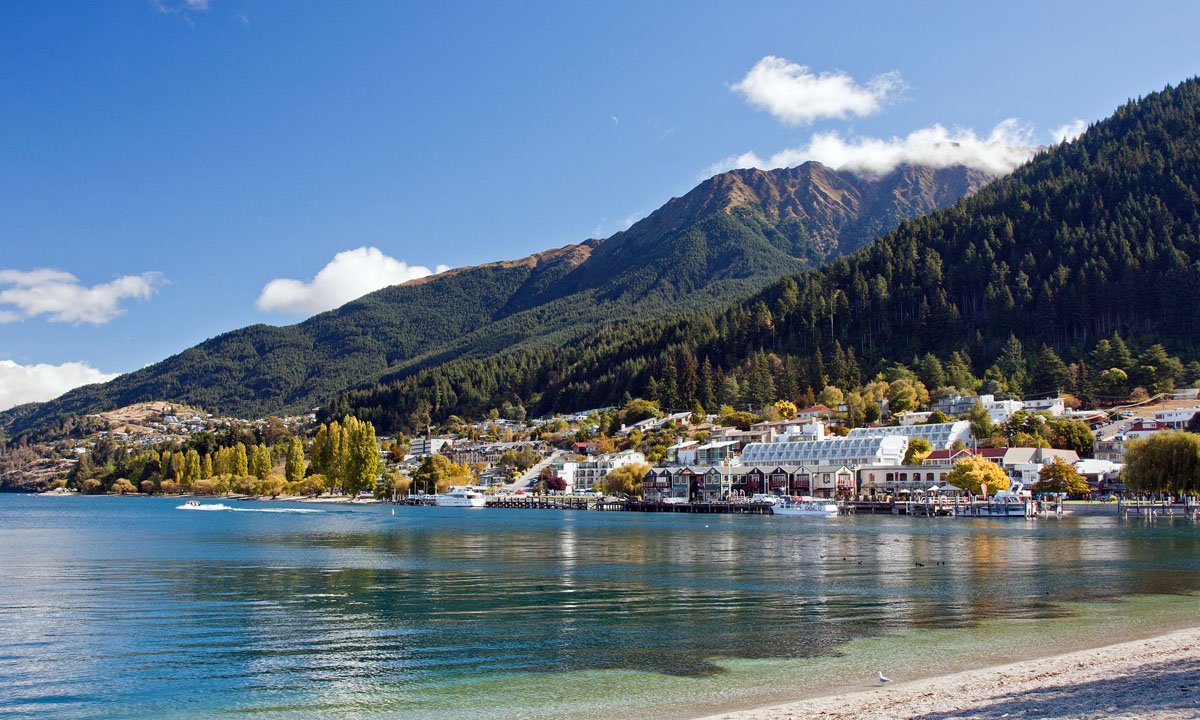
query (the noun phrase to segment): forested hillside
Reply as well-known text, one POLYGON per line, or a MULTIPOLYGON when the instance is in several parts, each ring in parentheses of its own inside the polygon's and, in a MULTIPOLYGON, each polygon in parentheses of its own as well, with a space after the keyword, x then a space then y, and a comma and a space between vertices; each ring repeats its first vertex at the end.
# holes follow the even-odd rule
POLYGON ((289 327, 258 325, 224 334, 156 364, 101 385, 79 388, 50 403, 19 408, 0 416, 0 425, 13 433, 66 421, 67 417, 152 400, 171 400, 245 418, 306 410, 340 392, 460 358, 483 358, 512 349, 545 350, 588 337, 616 320, 660 315, 719 305, 752 294, 783 275, 818 265, 901 221, 948 204, 980 187, 989 177, 965 168, 902 167, 881 178, 868 178, 810 163, 795 168, 771 171, 741 170, 715 176, 619 234, 515 260, 459 269, 372 293, 337 309, 289 327))
POLYGON ((829 384, 854 390, 880 370, 915 376, 924 365, 931 383, 1015 394, 1060 389, 1085 394, 1123 393, 1139 384, 1153 390, 1196 379, 1200 364, 1183 365, 1200 351, 1200 196, 1200 83, 1193 79, 1123 106, 1075 141, 1050 148, 1010 175, 946 209, 902 224, 879 241, 820 270, 789 277, 722 311, 708 310, 613 326, 560 350, 515 352, 489 358, 454 362, 395 378, 373 389, 349 393, 325 405, 332 416, 350 411, 390 429, 455 414, 469 416, 508 404, 539 412, 617 403, 625 393, 654 397, 675 408, 812 396, 829 384))

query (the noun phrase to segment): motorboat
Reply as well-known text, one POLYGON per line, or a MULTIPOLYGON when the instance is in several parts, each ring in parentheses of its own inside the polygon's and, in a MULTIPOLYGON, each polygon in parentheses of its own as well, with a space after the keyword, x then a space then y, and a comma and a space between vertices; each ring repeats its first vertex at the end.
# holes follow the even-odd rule
POLYGON ((436 505, 440 507, 485 507, 486 503, 486 495, 467 487, 455 487, 444 493, 437 496, 436 505))
POLYGON ((773 515, 802 516, 833 517, 838 515, 839 509, 836 503, 825 500, 807 499, 792 497, 780 497, 771 509, 773 515))

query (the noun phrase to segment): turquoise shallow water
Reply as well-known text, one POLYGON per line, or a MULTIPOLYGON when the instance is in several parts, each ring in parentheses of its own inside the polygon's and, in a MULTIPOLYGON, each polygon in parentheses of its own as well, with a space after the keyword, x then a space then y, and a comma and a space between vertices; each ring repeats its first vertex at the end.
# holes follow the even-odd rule
POLYGON ((178 511, 179 500, 158 498, 59 498, 0 495, 0 717, 131 718, 248 715, 256 717, 537 718, 687 717, 698 712, 865 685, 878 667, 901 679, 1147 635, 1200 620, 1200 528, 1186 521, 1120 522, 1114 519, 973 520, 866 517, 830 519, 406 508, 225 502, 233 511, 178 511))

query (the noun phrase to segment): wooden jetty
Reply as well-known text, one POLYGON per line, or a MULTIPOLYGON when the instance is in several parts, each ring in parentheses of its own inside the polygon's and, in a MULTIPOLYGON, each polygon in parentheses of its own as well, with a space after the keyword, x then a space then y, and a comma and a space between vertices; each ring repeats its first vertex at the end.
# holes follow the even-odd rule
POLYGON ((589 496, 543 495, 500 495, 487 498, 485 507, 492 508, 503 508, 549 510, 583 510, 596 509, 597 505, 601 502, 600 498, 589 496))
POLYGON ((767 503, 723 502, 668 503, 634 500, 612 500, 599 502, 597 509, 611 511, 692 513, 739 514, 766 515, 772 514, 771 505, 767 503))

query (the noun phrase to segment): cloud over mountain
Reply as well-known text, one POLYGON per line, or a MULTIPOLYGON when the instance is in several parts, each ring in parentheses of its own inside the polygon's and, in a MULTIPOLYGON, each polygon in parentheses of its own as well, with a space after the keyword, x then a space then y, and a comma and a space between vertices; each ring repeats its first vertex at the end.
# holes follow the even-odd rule
POLYGON ((9 269, 0 271, 0 323, 17 321, 46 314, 51 322, 103 324, 124 312, 121 302, 127 299, 147 300, 154 291, 161 278, 160 273, 152 272, 120 277, 110 282, 88 287, 80 283, 77 277, 67 272, 50 268, 42 268, 29 271, 9 269))
POLYGON ((0 411, 25 403, 47 401, 79 386, 109 381, 118 375, 104 373, 82 362, 69 362, 58 365, 42 364, 22 365, 10 360, 0 360, 0 411))
POLYGON ((423 266, 413 266, 391 257, 374 247, 362 247, 340 252, 308 282, 287 278, 273 279, 263 289, 255 305, 262 311, 310 315, 335 308, 375 290, 447 270, 449 266, 439 265, 433 270, 423 266))
POLYGON ((747 102, 768 112, 783 123, 791 125, 805 125, 822 118, 840 118, 871 115, 879 111, 885 102, 905 87, 899 73, 894 71, 879 75, 861 85, 845 72, 813 73, 809 67, 789 62, 784 58, 766 56, 753 66, 742 80, 729 87, 744 96, 747 102))
MULTIPOLYGON (((940 168, 962 165, 970 168, 996 174, 1007 173, 1033 156, 1038 148, 1033 142, 1033 129, 1021 125, 1014 117, 998 123, 987 136, 979 136, 971 129, 957 128, 950 130, 939 124, 916 130, 903 137, 880 138, 866 137, 846 137, 836 131, 814 133, 807 144, 785 149, 765 158, 752 151, 729 156, 709 167, 704 173, 708 176, 734 168, 751 168, 770 169, 795 166, 811 159, 840 170, 850 170, 869 175, 883 175, 903 164, 919 165, 940 168)), ((1070 132, 1069 127, 1054 132, 1070 132)))

